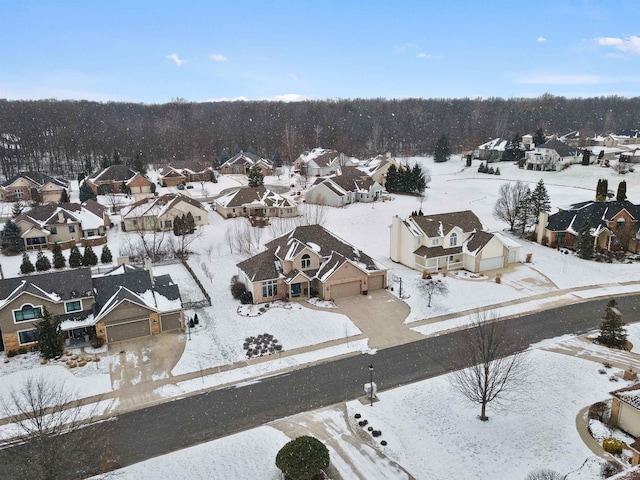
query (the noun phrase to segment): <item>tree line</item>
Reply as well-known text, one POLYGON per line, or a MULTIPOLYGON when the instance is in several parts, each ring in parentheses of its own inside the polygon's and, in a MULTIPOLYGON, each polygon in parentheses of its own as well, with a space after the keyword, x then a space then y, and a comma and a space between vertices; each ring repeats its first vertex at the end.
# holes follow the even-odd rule
POLYGON ((332 148, 359 158, 390 151, 394 156, 433 154, 439 137, 447 135, 452 153, 468 150, 494 137, 510 138, 518 132, 532 133, 537 129, 560 134, 575 130, 591 135, 638 127, 640 123, 640 97, 628 98, 615 96, 571 99, 546 94, 538 98, 438 99, 350 99, 305 101, 288 103, 263 101, 191 103, 181 100, 165 104, 46 100, 30 101, 0 100, 0 170, 5 177, 27 169, 74 177, 77 173, 96 170, 107 159, 120 158, 123 163, 161 165, 173 160, 199 160, 216 164, 234 153, 251 149, 263 157, 289 163, 303 151, 316 147, 332 148))

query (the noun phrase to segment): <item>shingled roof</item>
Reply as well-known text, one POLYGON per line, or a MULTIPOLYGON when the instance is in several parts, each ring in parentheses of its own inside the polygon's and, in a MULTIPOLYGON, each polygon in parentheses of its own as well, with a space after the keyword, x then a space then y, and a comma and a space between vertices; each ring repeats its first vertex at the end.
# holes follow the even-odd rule
POLYGON ((462 229, 465 233, 482 230, 483 226, 478 217, 470 210, 455 212, 425 216, 419 215, 409 217, 428 237, 439 237, 443 236, 453 228, 458 227, 462 229))
POLYGON ((85 296, 91 296, 91 272, 90 268, 79 268, 81 269, 59 271, 0 280, 0 302, 4 303, 15 298, 24 292, 31 293, 40 297, 64 301, 85 296))
POLYGON ((136 172, 127 166, 122 164, 112 165, 102 170, 95 175, 91 179, 92 182, 110 182, 125 182, 136 175, 136 172))
POLYGON ((10 185, 20 178, 24 178, 28 180, 37 186, 41 187, 48 183, 52 183, 61 187, 66 188, 68 187, 67 182, 65 181, 40 172, 32 171, 25 171, 27 172, 22 172, 12 177, 5 181, 2 185, 6 187, 10 185))
POLYGON ((575 204, 565 210, 561 210, 553 215, 549 216, 548 223, 546 227, 548 231, 559 232, 567 231, 577 233, 588 220, 592 229, 598 229, 606 227, 606 222, 611 220, 624 209, 637 221, 640 217, 640 208, 627 200, 622 201, 601 202, 589 201, 575 204))
POLYGON ((571 147, 565 143, 556 139, 554 139, 535 147, 537 148, 555 150, 560 157, 564 157, 573 156, 577 155, 577 150, 571 147))
POLYGON ((288 198, 271 191, 262 186, 260 187, 242 187, 237 190, 217 199, 216 203, 226 208, 239 207, 253 203, 257 203, 266 206, 295 206, 294 202, 288 198))

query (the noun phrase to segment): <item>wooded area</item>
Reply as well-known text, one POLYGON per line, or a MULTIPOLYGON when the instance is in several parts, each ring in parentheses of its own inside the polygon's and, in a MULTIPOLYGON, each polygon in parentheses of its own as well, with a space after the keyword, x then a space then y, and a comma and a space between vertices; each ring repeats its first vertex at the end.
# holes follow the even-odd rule
POLYGON ((98 169, 104 158, 118 157, 126 164, 140 158, 148 164, 161 165, 173 160, 198 159, 217 164, 225 151, 230 156, 236 151, 252 149, 266 159, 281 158, 284 163, 294 160, 302 151, 316 147, 332 148, 360 158, 387 152, 397 156, 431 153, 440 135, 447 135, 452 153, 470 149, 494 137, 510 138, 516 133, 532 133, 541 126, 547 133, 564 134, 576 129, 592 136, 640 126, 640 97, 626 98, 618 96, 570 99, 547 94, 537 98, 490 99, 406 99, 402 100, 368 99, 310 101, 286 103, 269 101, 192 103, 179 100, 158 106, 135 103, 43 100, 35 101, 11 101, 0 99, 0 172, 6 177, 22 170, 36 170, 72 178, 79 172, 98 169))

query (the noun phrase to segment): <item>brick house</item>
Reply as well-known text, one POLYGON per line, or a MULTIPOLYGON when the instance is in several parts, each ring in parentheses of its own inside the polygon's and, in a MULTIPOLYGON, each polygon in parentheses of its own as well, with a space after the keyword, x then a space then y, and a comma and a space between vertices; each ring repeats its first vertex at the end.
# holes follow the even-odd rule
POLYGON ((68 183, 64 180, 57 178, 38 172, 22 172, 6 180, 0 187, 0 201, 15 202, 20 201, 57 202, 61 199, 62 191, 69 188, 68 183))
POLYGON ((264 187, 242 187, 235 191, 229 193, 218 198, 214 202, 214 209, 224 218, 232 218, 241 216, 246 217, 279 217, 283 218, 290 217, 294 217, 299 215, 299 207, 296 202, 289 198, 278 194, 269 190, 264 187))
POLYGON ((140 230, 149 231, 153 230, 162 231, 168 231, 173 229, 173 223, 175 218, 191 213, 194 219, 195 225, 199 226, 208 224, 208 212, 200 202, 190 197, 181 194, 169 193, 159 197, 143 198, 122 211, 122 225, 124 231, 136 231, 140 230))
POLYGON ((143 175, 133 170, 125 165, 112 165, 84 180, 85 184, 89 186, 93 191, 95 195, 106 195, 114 193, 129 193, 136 198, 152 196, 155 189, 153 182, 143 175))

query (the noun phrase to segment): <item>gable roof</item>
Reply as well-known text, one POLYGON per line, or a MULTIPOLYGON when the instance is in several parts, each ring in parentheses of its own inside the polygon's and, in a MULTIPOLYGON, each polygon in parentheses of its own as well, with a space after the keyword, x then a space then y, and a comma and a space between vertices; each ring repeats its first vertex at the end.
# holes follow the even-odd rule
POLYGON ((483 230, 483 226, 478 217, 470 210, 432 215, 427 216, 423 215, 412 216, 408 219, 412 221, 421 229, 423 233, 429 237, 440 237, 444 236, 455 227, 461 228, 464 233, 483 230))
POLYGON ((546 142, 546 143, 536 146, 536 149, 544 149, 555 150, 558 154, 561 157, 576 156, 578 151, 574 148, 559 140, 554 139, 546 142))
POLYGON ((119 164, 117 165, 112 165, 100 171, 94 176, 89 179, 94 183, 97 182, 126 182, 136 175, 136 172, 124 164, 119 164))
POLYGON ((303 152, 298 158, 299 162, 303 164, 313 163, 314 164, 321 168, 330 166, 341 154, 336 150, 330 149, 316 148, 312 149, 314 150, 303 152))
POLYGON ((338 174, 324 179, 321 181, 316 181, 315 185, 319 183, 331 184, 332 183, 336 185, 346 192, 358 192, 363 191, 368 192, 372 186, 376 183, 371 177, 354 166, 341 166, 338 174))
POLYGON ((169 193, 158 197, 154 197, 144 198, 134 203, 122 214, 124 219, 126 217, 133 218, 137 218, 145 216, 151 216, 160 217, 173 208, 181 202, 185 202, 193 206, 204 210, 204 206, 198 201, 185 195, 177 193, 169 193))
MULTIPOLYGON (((272 240, 266 244, 267 250, 236 265, 253 281, 259 281, 276 278, 283 276, 281 261, 290 261, 307 248, 313 251, 321 258, 321 267, 313 276, 319 279, 322 271, 327 275, 322 265, 330 258, 341 259, 342 264, 347 260, 366 271, 377 271, 383 269, 369 256, 354 246, 341 239, 319 225, 311 225, 307 226, 300 226, 272 240)), ((312 274, 308 271, 304 271, 308 275, 312 274)))
POLYGON ((59 179, 43 173, 34 171, 25 171, 11 177, 2 184, 5 188, 10 185, 20 178, 24 178, 28 180, 39 187, 41 187, 48 183, 54 184, 63 188, 67 188, 68 186, 67 182, 61 179, 59 179))
POLYGON ((635 384, 630 386, 626 387, 610 392, 610 394, 624 402, 632 406, 638 410, 640 410, 640 384, 635 384))
POLYGON ((286 197, 278 194, 262 186, 260 187, 242 187, 235 191, 229 193, 215 200, 215 203, 226 208, 239 207, 250 204, 260 204, 266 206, 272 206, 285 207, 289 206, 293 207, 297 206, 294 201, 286 197))
POLYGON ((221 165, 221 167, 228 165, 236 165, 236 164, 240 165, 247 164, 252 166, 261 159, 257 155, 250 152, 239 152, 233 156, 228 160, 221 165))
POLYGON ((91 272, 90 268, 81 268, 79 269, 58 271, 0 280, 0 306, 13 299, 25 292, 55 301, 65 301, 71 299, 92 295, 91 288, 91 272))
POLYGON ((603 202, 587 201, 571 205, 568 209, 560 211, 554 214, 549 216, 546 230, 557 232, 567 231, 571 233, 578 233, 587 220, 592 229, 597 229, 606 228, 606 222, 611 220, 623 210, 625 210, 637 221, 640 217, 640 208, 629 201, 620 201, 603 202))
POLYGON ((104 207, 92 200, 88 200, 85 204, 72 203, 62 204, 52 202, 42 205, 38 205, 23 213, 17 216, 15 222, 24 221, 43 229, 47 225, 65 223, 77 223, 81 224, 83 229, 99 228, 100 226, 104 226, 104 207), (62 221, 60 221, 60 213, 62 216, 62 221))

